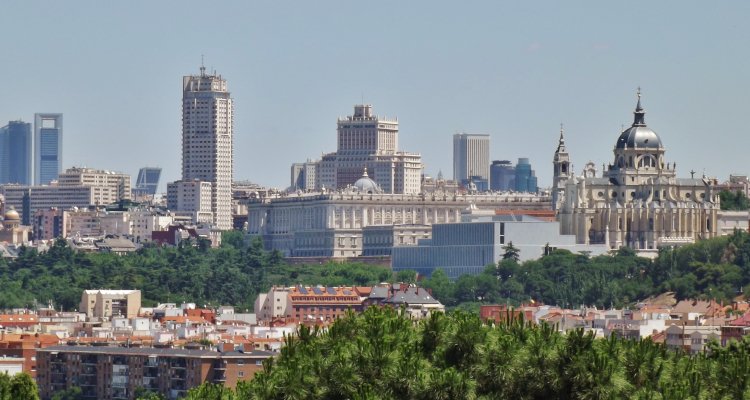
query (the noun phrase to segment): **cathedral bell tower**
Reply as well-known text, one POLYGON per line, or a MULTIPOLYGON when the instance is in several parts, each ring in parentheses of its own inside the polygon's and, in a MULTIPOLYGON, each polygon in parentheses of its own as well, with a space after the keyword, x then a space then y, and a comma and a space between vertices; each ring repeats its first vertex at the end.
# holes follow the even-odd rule
POLYGON ((559 142, 553 158, 553 165, 554 169, 553 174, 552 197, 552 203, 553 209, 557 210, 560 207, 558 203, 562 201, 566 182, 572 175, 570 160, 570 158, 565 146, 564 137, 564 131, 561 123, 559 142))

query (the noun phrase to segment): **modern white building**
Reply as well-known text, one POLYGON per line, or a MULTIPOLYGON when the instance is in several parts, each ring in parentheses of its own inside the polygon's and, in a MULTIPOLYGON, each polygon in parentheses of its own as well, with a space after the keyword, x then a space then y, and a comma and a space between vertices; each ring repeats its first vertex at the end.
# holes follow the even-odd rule
POLYGON ((460 183, 466 183, 470 178, 477 177, 489 182, 490 174, 490 158, 489 154, 490 136, 486 134, 478 134, 458 133, 453 135, 453 179, 460 183))
POLYGON ((227 230, 232 228, 232 206, 233 152, 233 102, 227 87, 227 82, 219 75, 214 74, 208 75, 202 65, 199 75, 183 76, 182 121, 182 180, 187 182, 196 180, 211 183, 211 206, 212 222, 218 229, 227 230))
POLYGON ((354 106, 354 114, 337 120, 337 152, 323 155, 319 161, 293 165, 291 186, 295 189, 301 189, 300 177, 304 176, 304 188, 308 190, 315 189, 344 189, 354 184, 362 175, 365 170, 385 193, 393 193, 418 194, 421 188, 421 174, 423 167, 420 154, 398 151, 398 122, 397 118, 380 117, 373 113, 372 105, 359 104, 354 106))
POLYGON ((432 224, 432 238, 419 240, 416 246, 395 246, 392 251, 392 267, 394 271, 407 270, 414 270, 429 277, 435 269, 443 269, 451 279, 456 279, 462 274, 480 274, 487 265, 494 264, 500 261, 505 253, 504 247, 512 242, 513 246, 519 250, 520 261, 524 261, 538 258, 555 249, 565 249, 573 252, 586 251, 593 255, 604 254, 610 249, 605 245, 589 246, 576 244, 575 235, 561 235, 559 222, 546 220, 522 214, 493 215, 482 210, 478 213, 472 210, 470 214, 464 214, 462 222, 432 224))

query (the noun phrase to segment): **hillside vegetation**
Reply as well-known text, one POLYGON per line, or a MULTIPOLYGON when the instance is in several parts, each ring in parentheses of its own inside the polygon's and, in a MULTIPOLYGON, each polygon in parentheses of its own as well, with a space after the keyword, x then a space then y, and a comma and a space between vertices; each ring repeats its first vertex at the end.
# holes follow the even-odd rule
MULTIPOLYGON (((417 278, 409 271, 402 271, 394 276, 389 269, 360 263, 328 263, 320 265, 289 266, 279 252, 264 252, 262 243, 257 240, 246 246, 240 232, 227 232, 221 248, 185 245, 174 248, 147 247, 126 256, 96 253, 76 253, 59 239, 49 251, 40 254, 30 249, 22 249, 18 258, 12 261, 0 260, 0 308, 33 307, 37 303, 45 306, 50 299, 58 309, 72 310, 78 307, 82 291, 86 289, 138 289, 142 291, 144 305, 153 305, 159 302, 194 302, 200 305, 233 305, 250 310, 258 293, 267 291, 272 285, 319 284, 328 286, 343 285, 372 285, 386 281, 408 281, 417 278)), ((713 298, 729 301, 750 288, 750 236, 742 231, 729 236, 708 240, 673 250, 663 249, 654 261, 636 256, 632 250, 622 249, 614 255, 591 257, 559 250, 538 260, 519 263, 512 248, 507 249, 508 257, 496 265, 491 265, 479 276, 463 276, 453 283, 440 271, 421 281, 421 285, 431 288, 435 297, 451 308, 476 309, 479 303, 501 303, 518 304, 531 301, 570 307, 583 305, 604 307, 625 305, 664 292, 675 292, 677 298, 713 298)))

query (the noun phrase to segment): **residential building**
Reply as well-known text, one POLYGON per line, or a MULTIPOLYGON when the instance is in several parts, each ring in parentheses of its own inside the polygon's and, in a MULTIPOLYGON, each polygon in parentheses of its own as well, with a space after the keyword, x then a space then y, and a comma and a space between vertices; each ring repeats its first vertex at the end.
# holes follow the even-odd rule
POLYGON ((465 187, 471 180, 488 182, 490 178, 490 161, 489 154, 490 136, 486 134, 478 134, 458 133, 453 135, 453 179, 465 187))
POLYGON ((307 323, 330 322, 345 315, 349 310, 358 313, 370 306, 389 306, 399 309, 403 306, 412 317, 419 318, 425 317, 434 311, 444 311, 444 306, 437 300, 432 297, 429 291, 416 286, 402 283, 383 284, 372 287, 343 286, 337 287, 311 286, 274 287, 267 293, 261 293, 255 301, 254 308, 258 321, 268 324, 276 320, 283 319, 289 322, 307 323))
POLYGON ((133 318, 138 316, 138 312, 141 306, 141 294, 140 290, 85 290, 82 295, 79 309, 81 313, 87 314, 87 318, 110 319, 114 316, 123 316, 129 318, 133 318))
POLYGON ((56 179, 62 170, 63 121, 62 114, 56 113, 36 113, 34 123, 34 168, 35 178, 33 184, 40 185, 45 185, 56 179))
MULTIPOLYGON (((644 252, 656 252, 659 246, 694 242, 700 239, 712 238, 719 234, 717 220, 720 207, 720 200, 712 179, 692 177, 687 179, 676 178, 676 164, 666 162, 664 146, 659 136, 647 126, 639 92, 632 126, 623 131, 615 141, 613 161, 599 178, 592 163, 587 164, 582 178, 563 173, 564 158, 555 156, 555 182, 564 187, 558 194, 556 207, 563 234, 575 234, 577 243, 594 244, 603 244, 613 249, 625 246, 644 252)), ((564 146, 561 135, 557 153, 561 152, 564 146)))
POLYGON ((33 142, 32 137, 31 124, 20 121, 11 121, 5 126, 0 129, 0 184, 13 183, 24 185, 30 185, 33 180, 32 168, 33 164, 33 142))
POLYGON ((82 389, 81 397, 88 399, 133 399, 137 387, 156 392, 170 400, 174 400, 185 396, 188 390, 204 383, 222 384, 233 389, 239 381, 251 379, 257 371, 262 370, 262 362, 273 355, 263 351, 223 351, 159 348, 110 347, 106 346, 52 346, 37 351, 37 362, 38 368, 37 381, 41 399, 48 400, 57 392, 77 386, 82 389))
POLYGON ((32 219, 33 235, 34 240, 49 240, 62 237, 66 237, 65 225, 65 214, 62 209, 55 207, 36 210, 32 219))
MULTIPOLYGON (((0 374, 3 369, 9 372, 24 372, 29 374, 34 378, 37 374, 37 350, 59 344, 60 339, 55 335, 25 332, 23 333, 10 333, 3 329, 0 333, 0 362, 0 374)), ((37 322, 36 316, 19 314, 21 315, 2 315, 1 321, 8 323, 14 324, 14 320, 28 320, 36 326, 37 322)), ((20 325, 10 325, 13 326, 22 326, 20 325)))
MULTIPOLYGON (((167 186, 167 208, 175 212, 179 215, 189 216, 194 223, 210 223, 215 224, 215 215, 213 210, 214 196, 214 184, 208 181, 196 179, 171 182, 167 186)), ((231 196, 229 200, 231 205, 231 196)))
POLYGON ((549 197, 531 194, 502 193, 498 194, 453 194, 436 192, 421 195, 381 194, 378 184, 367 176, 362 176, 350 189, 334 193, 322 192, 304 193, 251 198, 246 200, 248 212, 247 231, 248 236, 261 236, 268 250, 279 250, 287 256, 324 257, 357 257, 362 255, 362 228, 373 225, 428 225, 439 223, 459 222, 461 212, 472 205, 480 209, 502 210, 525 209, 547 210, 551 208, 549 197))
POLYGON ((233 147, 233 101, 227 87, 227 82, 219 75, 206 73, 205 67, 201 66, 199 75, 183 76, 182 121, 182 182, 199 181, 211 184, 211 221, 218 229, 227 230, 232 229, 232 211, 233 147))
POLYGON ((157 167, 142 167, 139 171, 135 187, 133 189, 133 193, 136 198, 141 197, 154 197, 157 191, 161 172, 161 168, 157 167))
POLYGON ((518 250, 521 261, 535 259, 555 249, 566 249, 573 252, 588 251, 595 255, 607 252, 608 248, 604 246, 584 246, 576 244, 574 235, 561 235, 558 222, 528 215, 520 210, 498 215, 492 210, 472 210, 463 217, 462 222, 432 224, 432 238, 419 240, 416 246, 395 246, 392 251, 392 267, 394 271, 407 270, 415 270, 421 275, 430 276, 435 269, 441 269, 453 280, 464 274, 480 274, 486 266, 500 261, 505 253, 504 247, 511 243, 518 250))
POLYGON ((92 188, 93 205, 108 205, 117 203, 122 200, 127 200, 131 199, 131 177, 127 174, 111 171, 82 167, 72 167, 59 174, 58 182, 58 186, 65 187, 76 187, 83 186, 92 188))

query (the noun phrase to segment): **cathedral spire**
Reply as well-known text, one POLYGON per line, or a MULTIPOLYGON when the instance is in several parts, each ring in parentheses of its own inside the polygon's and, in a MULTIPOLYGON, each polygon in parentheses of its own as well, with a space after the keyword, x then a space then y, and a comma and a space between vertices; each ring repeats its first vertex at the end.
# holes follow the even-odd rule
POLYGON ((637 91, 637 95, 638 99, 635 111, 634 112, 634 119, 633 126, 646 126, 645 119, 645 111, 641 104, 641 91, 640 86, 637 91))
POLYGON ((556 153, 565 153, 566 151, 564 139, 564 130, 562 122, 560 125, 560 136, 558 146, 556 153))

